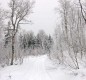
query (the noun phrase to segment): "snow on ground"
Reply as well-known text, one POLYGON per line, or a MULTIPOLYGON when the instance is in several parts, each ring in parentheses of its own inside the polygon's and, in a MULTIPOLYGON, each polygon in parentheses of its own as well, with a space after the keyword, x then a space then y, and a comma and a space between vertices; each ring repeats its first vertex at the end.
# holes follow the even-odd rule
POLYGON ((48 55, 44 55, 44 56, 33 57, 29 57, 24 59, 24 63, 21 65, 16 65, 10 66, 3 68, 0 69, 0 80, 86 80, 86 69, 82 69, 74 71, 75 70, 69 70, 61 66, 54 65, 54 63, 46 56, 48 55))

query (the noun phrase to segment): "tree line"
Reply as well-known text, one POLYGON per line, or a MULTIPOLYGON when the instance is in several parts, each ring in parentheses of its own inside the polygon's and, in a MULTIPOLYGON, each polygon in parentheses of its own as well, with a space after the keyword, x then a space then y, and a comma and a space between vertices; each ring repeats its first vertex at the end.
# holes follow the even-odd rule
MULTIPOLYGON (((37 50, 43 50, 39 53, 37 54, 44 54, 52 52, 51 51, 52 46, 53 48, 53 42, 54 44, 53 37, 52 39, 51 35, 47 35, 43 30, 40 30, 38 34, 35 36, 33 32, 29 32, 28 34, 28 32, 20 34, 19 37, 19 41, 20 45, 19 43, 21 49, 25 51, 29 49, 33 50, 37 49, 35 50, 39 49, 37 50)), ((35 52, 34 54, 36 54, 35 52)))
POLYGON ((79 69, 80 67, 81 60, 83 62, 84 62, 86 57, 86 30, 85 32, 86 28, 86 15, 85 11, 86 13, 85 7, 86 9, 85 2, 81 2, 81 0, 77 0, 75 3, 70 1, 71 0, 59 0, 60 8, 61 9, 57 8, 56 10, 60 13, 61 18, 61 22, 57 27, 55 30, 55 41, 56 45, 55 46, 55 50, 58 52, 55 52, 54 56, 55 54, 55 56, 59 61, 59 63, 67 65, 75 69, 79 69))

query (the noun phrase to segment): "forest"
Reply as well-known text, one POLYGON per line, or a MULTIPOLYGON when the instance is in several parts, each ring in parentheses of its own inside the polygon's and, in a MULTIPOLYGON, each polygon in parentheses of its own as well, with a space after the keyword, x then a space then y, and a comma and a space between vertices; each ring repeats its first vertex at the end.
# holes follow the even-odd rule
MULTIPOLYGON (((31 21, 27 20, 29 15, 33 14, 33 10, 35 6, 34 6, 36 2, 35 1, 27 0, 10 0, 9 5, 8 3, 9 7, 8 10, 6 10, 2 8, 0 8, 0 65, 3 69, 4 68, 7 66, 17 65, 21 65, 24 63, 24 59, 31 56, 35 56, 35 57, 47 55, 49 59, 55 63, 54 65, 62 65, 73 70, 78 70, 84 68, 86 68, 86 29, 86 1, 84 0, 75 0, 77 1, 69 0, 57 0, 57 7, 53 10, 55 10, 55 12, 59 14, 59 22, 60 20, 59 24, 57 19, 57 22, 56 27, 54 30, 54 34, 48 34, 43 30, 38 30, 40 31, 36 34, 32 31, 27 31, 21 28, 21 24, 23 24, 23 26, 27 24, 30 26, 31 21), (59 8, 58 6, 59 4, 59 8)), ((84 79, 81 78, 80 80, 85 80, 86 78, 84 79)), ((55 79, 50 79, 53 80, 57 80, 55 79)), ((49 79, 45 79, 43 80, 47 80, 49 79)), ((10 79, 8 80, 11 80, 11 76, 10 79)), ((78 74, 73 74, 76 75, 78 74)), ((38 79, 41 80, 43 79, 38 79)), ((78 80, 80 79, 75 79, 78 80)), ((6 78, 5 80, 7 80, 6 78)), ((16 78, 15 80, 17 80, 16 78)), ((63 80, 62 78, 61 80, 63 80)))

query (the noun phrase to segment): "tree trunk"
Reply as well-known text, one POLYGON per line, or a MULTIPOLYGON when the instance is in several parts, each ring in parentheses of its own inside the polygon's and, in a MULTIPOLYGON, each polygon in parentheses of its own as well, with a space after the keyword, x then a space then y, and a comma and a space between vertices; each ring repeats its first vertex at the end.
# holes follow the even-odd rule
POLYGON ((12 40, 12 54, 11 61, 11 65, 13 65, 14 55, 14 40, 15 42, 14 38, 15 39, 13 35, 12 40))

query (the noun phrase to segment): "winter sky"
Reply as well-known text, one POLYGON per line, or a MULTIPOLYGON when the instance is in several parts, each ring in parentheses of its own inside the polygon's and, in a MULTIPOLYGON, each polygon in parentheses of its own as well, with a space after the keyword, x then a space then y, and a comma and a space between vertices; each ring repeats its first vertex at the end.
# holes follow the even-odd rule
MULTIPOLYGON (((26 25, 22 25, 22 28, 26 30, 31 30, 35 33, 36 33, 40 30, 43 29, 46 33, 51 34, 55 33, 54 32, 54 30, 56 26, 57 18, 57 14, 55 12, 55 8, 58 6, 57 1, 58 0, 35 0, 36 2, 34 6, 33 11, 34 13, 30 15, 31 16, 27 19, 29 19, 34 23, 32 25, 28 24, 26 25)), ((0 2, 2 5, 2 7, 7 8, 8 8, 7 5, 7 3, 11 0, 0 0, 0 2)))

